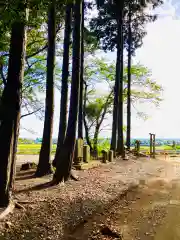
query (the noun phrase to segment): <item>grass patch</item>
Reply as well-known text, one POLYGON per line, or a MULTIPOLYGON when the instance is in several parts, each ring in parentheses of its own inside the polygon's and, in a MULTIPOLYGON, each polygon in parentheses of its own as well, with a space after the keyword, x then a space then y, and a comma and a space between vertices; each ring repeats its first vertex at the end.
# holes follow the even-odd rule
MULTIPOLYGON (((170 146, 164 145, 160 146, 156 146, 156 149, 159 150, 172 150, 174 149, 170 146)), ((140 150, 148 150, 151 148, 148 146, 140 146, 140 150)))
MULTIPOLYGON (((42 144, 18 144, 17 154, 22 155, 38 155, 40 153, 41 145, 42 144)), ((98 154, 100 157, 102 149, 103 150, 107 150, 107 152, 110 148, 110 144, 108 140, 103 140, 105 141, 99 142, 98 147, 98 154)), ((173 146, 163 145, 161 146, 156 146, 156 150, 160 150, 164 151, 169 150, 175 150, 171 147, 173 146)), ((140 151, 149 151, 149 146, 141 146, 140 149, 140 151)), ((55 154, 56 148, 56 144, 53 144, 51 153, 52 155, 55 154)), ((176 146, 176 150, 180 150, 180 146, 176 146)), ((134 148, 133 146, 132 148, 134 148)))
MULTIPOLYGON (((40 153, 41 145, 42 144, 18 144, 17 154, 22 155, 38 155, 40 153)), ((56 144, 52 145, 52 149, 51 154, 55 154, 56 149, 56 145, 54 145, 56 144)))

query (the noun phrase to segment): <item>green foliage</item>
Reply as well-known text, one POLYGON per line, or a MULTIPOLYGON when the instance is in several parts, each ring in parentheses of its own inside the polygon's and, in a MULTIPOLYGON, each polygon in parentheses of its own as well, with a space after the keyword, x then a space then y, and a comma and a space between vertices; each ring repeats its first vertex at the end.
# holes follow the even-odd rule
MULTIPOLYGON (((94 18, 90 21, 90 27, 92 31, 97 37, 103 50, 109 50, 113 51, 116 47, 117 43, 117 11, 118 7, 116 1, 106 0, 108 1, 101 1, 98 5, 98 16, 94 18)), ((124 27, 123 31, 124 39, 124 47, 127 48, 128 46, 128 20, 127 15, 129 11, 129 7, 131 7, 132 17, 132 25, 131 23, 132 31, 132 52, 142 45, 142 40, 146 34, 145 25, 149 22, 153 21, 158 17, 155 15, 147 14, 147 11, 144 10, 147 6, 143 6, 139 1, 132 0, 134 1, 125 1, 124 16, 124 27)), ((149 6, 156 7, 162 3, 162 0, 156 1, 150 0, 152 1, 148 1, 148 7, 149 6)))
MULTIPOLYGON (((44 114, 44 107, 43 94, 45 90, 46 78, 46 62, 47 52, 46 54, 47 46, 47 27, 45 23, 47 19, 47 14, 42 14, 41 17, 36 17, 37 24, 32 26, 28 28, 27 35, 26 60, 25 58, 25 69, 23 86, 23 90, 22 95, 23 93, 22 108, 22 115, 27 116, 28 114, 35 113, 41 120, 44 114)), ((9 45, 10 37, 8 30, 7 29, 7 34, 4 35, 3 42, 3 46, 0 47, 0 93, 2 93, 6 81, 8 66, 9 45)), ((56 77, 56 81, 55 86, 60 87, 58 82, 60 75, 61 71, 57 64, 56 65, 55 71, 56 77)), ((62 36, 60 36, 60 32, 62 25, 58 24, 57 29, 57 37, 60 43, 62 40, 62 36)), ((30 22, 33 23, 33 21, 30 22)))
MULTIPOLYGON (((157 83, 151 76, 151 71, 147 68, 140 64, 135 64, 137 65, 132 65, 131 69, 132 79, 132 91, 131 93, 133 102, 135 103, 139 100, 147 101, 157 105, 162 101, 161 95, 163 90, 162 86, 157 83)), ((107 85, 109 89, 109 91, 113 90, 114 86, 115 66, 115 62, 108 62, 107 59, 101 58, 92 58, 91 61, 88 61, 85 66, 85 79, 89 86, 89 94, 88 99, 93 99, 94 102, 94 96, 98 94, 95 90, 95 83, 103 83, 107 85)), ((124 99, 126 102, 127 94, 127 66, 124 69, 124 99)), ((99 97, 104 100, 108 96, 108 92, 104 96, 99 97)))
POLYGON ((99 45, 96 37, 94 33, 88 30, 88 28, 84 27, 84 47, 86 52, 93 54, 95 50, 97 50, 99 47, 99 45))
MULTIPOLYGON (((30 10, 27 34, 27 45, 26 49, 25 70, 23 86, 22 116, 26 116, 31 113, 42 119, 44 112, 44 95, 46 80, 46 69, 47 47, 47 12, 49 1, 32 0, 30 4, 30 10)), ((8 66, 9 47, 10 37, 10 32, 11 24, 5 24, 7 19, 3 19, 10 10, 7 5, 0 10, 4 11, 4 15, 1 16, 0 21, 0 89, 0 95, 1 95, 5 85, 6 81, 8 66), (5 12, 4 8, 7 10, 5 12)), ((57 48, 56 55, 58 61, 62 59, 62 45, 63 39, 62 30, 64 22, 64 8, 66 1, 57 1, 56 4, 57 13, 56 15, 57 25, 56 36, 57 48)), ((85 44, 85 51, 91 53, 98 47, 96 38, 86 27, 84 32, 85 44)), ((57 61, 55 71, 55 86, 60 90, 61 69, 60 65, 57 61)), ((14 20, 13 9, 17 9, 15 5, 14 7, 8 16, 10 17, 13 23, 14 20)), ((86 4, 86 9, 90 7, 89 3, 86 4)))
POLYGON ((19 138, 18 140, 18 144, 33 144, 34 142, 35 141, 24 138, 19 138))
MULTIPOLYGON (((112 113, 113 99, 114 80, 115 72, 115 62, 109 62, 105 59, 91 58, 91 61, 88 61, 85 66, 85 74, 84 78, 88 86, 87 103, 85 108, 86 118, 87 123, 90 137, 93 144, 96 139, 96 131, 101 132, 102 124, 107 115, 112 113), (96 83, 106 84, 107 90, 99 96, 98 90, 96 88, 96 83)), ((146 120, 148 116, 147 113, 140 112, 136 109, 136 105, 139 101, 144 102, 148 102, 153 104, 157 106, 162 100, 161 95, 163 90, 161 85, 157 84, 157 82, 152 79, 150 70, 142 65, 138 64, 136 65, 132 65, 131 69, 132 79, 132 89, 131 91, 132 103, 134 107, 137 111, 137 115, 145 120, 146 120)), ((127 97, 127 68, 124 68, 124 98, 125 104, 127 97)))
POLYGON ((104 110, 106 102, 106 98, 107 98, 106 96, 102 98, 98 98, 94 100, 95 101, 89 103, 86 107, 86 115, 89 121, 94 121, 95 118, 98 121, 101 115, 103 110, 104 110))
POLYGON ((100 155, 102 151, 103 150, 107 151, 110 150, 110 143, 109 139, 105 139, 104 141, 104 138, 102 142, 101 139, 99 139, 98 144, 98 154, 100 155))

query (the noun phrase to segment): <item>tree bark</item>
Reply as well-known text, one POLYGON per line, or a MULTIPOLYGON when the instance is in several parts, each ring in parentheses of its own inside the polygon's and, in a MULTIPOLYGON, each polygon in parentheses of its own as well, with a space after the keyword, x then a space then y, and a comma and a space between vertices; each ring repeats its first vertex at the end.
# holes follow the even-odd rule
POLYGON ((128 79, 127 96, 127 137, 126 141, 127 149, 131 150, 130 149, 131 145, 131 48, 132 42, 131 25, 131 4, 129 4, 129 18, 128 35, 128 70, 128 79))
MULTIPOLYGON (((8 205, 10 201, 11 192, 13 183, 16 153, 16 145, 18 136, 19 121, 19 117, 21 105, 22 93, 22 84, 24 72, 24 63, 26 40, 26 31, 25 22, 18 21, 13 23, 12 28, 11 35, 9 56, 8 73, 7 82, 5 87, 3 93, 1 100, 0 113, 0 150, 1 154, 0 169, 0 207, 4 207, 8 205)), ((27 20, 28 14, 26 9, 24 13, 26 21, 27 20)))
POLYGON ((123 22, 123 8, 124 4, 121 3, 119 8, 119 10, 117 13, 117 24, 118 28, 117 39, 117 49, 116 68, 116 72, 115 81, 114 94, 113 113, 112 131, 111 144, 111 151, 112 149, 115 153, 117 149, 117 138, 118 120, 118 116, 119 98, 120 78, 121 76, 121 58, 123 49, 122 48, 122 40, 123 22))
POLYGON ((88 146, 89 144, 90 150, 92 153, 93 149, 90 139, 89 135, 89 131, 85 116, 85 114, 83 118, 85 119, 83 119, 84 121, 85 135, 88 146))
POLYGON ((124 143, 123 126, 123 97, 124 99, 123 92, 123 54, 121 57, 121 71, 120 84, 119 95, 119 99, 118 116, 118 131, 117 148, 117 153, 121 155, 123 158, 124 156, 124 143))
POLYGON ((109 102, 111 95, 112 97, 113 92, 112 90, 107 98, 105 103, 104 106, 102 113, 100 117, 101 118, 96 121, 96 125, 94 135, 93 144, 94 142, 93 148, 94 152, 97 152, 98 148, 98 138, 100 130, 100 128, 103 122, 108 109, 110 102, 109 102))
POLYGON ((123 92, 123 50, 124 46, 123 41, 123 6, 125 5, 121 5, 122 9, 120 13, 119 14, 119 21, 121 25, 121 30, 119 31, 120 37, 120 56, 118 70, 120 79, 119 77, 120 84, 119 82, 119 97, 118 114, 118 127, 117 125, 118 131, 117 147, 117 151, 123 158, 124 156, 124 146, 123 129, 123 92))
POLYGON ((77 124, 79 104, 80 77, 80 70, 81 42, 81 18, 82 4, 82 0, 77 0, 75 1, 74 10, 74 17, 73 40, 73 50, 72 73, 71 94, 70 101, 69 114, 67 131, 65 140, 63 146, 62 150, 59 155, 60 161, 57 162, 56 172, 55 172, 53 181, 56 185, 57 184, 62 181, 66 181, 70 178, 71 172, 72 164, 74 156, 75 144, 77 124))
POLYGON ((48 19, 48 43, 47 62, 47 66, 46 87, 46 92, 45 115, 44 126, 42 144, 40 152, 39 161, 37 169, 35 175, 39 177, 48 174, 52 173, 51 164, 50 162, 51 158, 52 136, 53 126, 54 104, 54 79, 55 51, 56 29, 56 22, 55 3, 56 2, 52 1, 49 6, 48 19))
POLYGON ((15 179, 14 177, 16 174, 16 156, 18 141, 20 126, 20 111, 17 115, 17 118, 14 125, 14 134, 13 149, 12 161, 11 165, 10 180, 10 187, 12 190, 13 192, 15 179))
POLYGON ((64 36, 64 48, 63 57, 62 76, 61 96, 60 111, 60 116, 59 129, 57 145, 55 156, 53 163, 53 167, 54 165, 55 167, 58 160, 58 154, 60 150, 61 150, 65 139, 67 124, 67 115, 68 95, 68 87, 69 67, 69 53, 70 47, 71 41, 70 43, 71 38, 71 34, 72 14, 72 4, 68 4, 66 7, 65 25, 64 36))
POLYGON ((80 92, 79 107, 78 124, 78 138, 84 139, 83 138, 83 96, 84 80, 83 76, 84 74, 84 0, 82 0, 82 15, 81 32, 81 63, 80 80, 80 92))
POLYGON ((95 129, 93 143, 93 150, 96 154, 98 151, 98 138, 99 134, 100 126, 101 125, 97 124, 95 129))
POLYGON ((85 133, 85 135, 87 143, 88 144, 90 148, 90 152, 94 151, 93 150, 93 149, 90 139, 89 135, 89 131, 88 126, 86 120, 86 110, 87 94, 87 90, 88 84, 87 86, 86 82, 84 82, 85 87, 84 90, 84 94, 83 109, 83 118, 85 133))

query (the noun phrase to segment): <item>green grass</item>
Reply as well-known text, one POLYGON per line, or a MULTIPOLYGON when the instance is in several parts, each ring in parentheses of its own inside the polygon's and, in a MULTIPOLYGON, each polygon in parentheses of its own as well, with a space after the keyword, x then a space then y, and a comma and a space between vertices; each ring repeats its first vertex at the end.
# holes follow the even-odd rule
MULTIPOLYGON (((165 145, 161 145, 163 146, 156 146, 156 149, 159 150, 165 151, 168 150, 173 150, 175 149, 171 146, 165 145)), ((142 146, 141 145, 140 150, 149 150, 149 146, 142 146)), ((180 150, 180 146, 176 146, 176 150, 180 150)))
MULTIPOLYGON (((35 155, 39 154, 41 148, 41 144, 18 144, 17 154, 24 155, 35 155)), ((51 154, 55 154, 56 147, 55 143, 52 147, 52 149, 51 154)))
MULTIPOLYGON (((18 149, 17 154, 24 155, 35 155, 39 154, 41 146, 41 144, 18 144, 18 149)), ((108 150, 110 149, 110 145, 108 141, 109 140, 105 141, 104 141, 98 145, 98 153, 101 154, 101 151, 104 150, 108 150)), ((170 146, 165 145, 163 146, 156 146, 156 149, 159 150, 165 151, 168 150, 172 150, 174 149, 170 146)), ((141 152, 143 150, 145 150, 149 151, 149 146, 141 146, 140 148, 141 152)), ((52 147, 52 149, 51 154, 55 154, 56 149, 56 145, 54 144, 52 147)), ((177 146, 176 148, 177 150, 180 149, 180 146, 177 146)))
MULTIPOLYGON (((161 151, 166 150, 172 150, 174 149, 170 146, 164 145, 160 146, 156 146, 157 151, 158 150, 163 150, 161 151)), ((141 146, 140 149, 143 150, 149 150, 150 147, 148 146, 141 146)))

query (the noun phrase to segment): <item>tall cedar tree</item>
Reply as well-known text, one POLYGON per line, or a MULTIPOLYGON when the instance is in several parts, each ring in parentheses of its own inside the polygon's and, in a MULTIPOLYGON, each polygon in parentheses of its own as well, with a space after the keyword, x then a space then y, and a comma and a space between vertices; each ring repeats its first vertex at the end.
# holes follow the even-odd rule
POLYGON ((84 80, 83 76, 84 74, 84 4, 84 0, 82 0, 82 14, 81 31, 81 63, 80 80, 80 90, 79 103, 79 107, 78 124, 78 138, 84 139, 83 138, 83 96, 84 80))
POLYGON ((55 56, 55 52, 56 30, 56 20, 55 1, 53 0, 52 1, 49 6, 48 15, 48 40, 47 61, 47 66, 46 87, 46 96, 45 117, 43 135, 42 144, 40 152, 39 161, 36 173, 36 176, 42 176, 48 174, 52 172, 51 167, 50 160, 51 156, 52 136, 53 126, 54 104, 54 76, 55 56))
POLYGON ((56 164, 58 160, 58 155, 59 151, 61 151, 65 138, 66 134, 67 122, 67 115, 68 95, 68 87, 69 67, 69 56, 71 40, 71 35, 72 15, 72 4, 68 4, 66 7, 65 21, 64 40, 64 46, 62 72, 62 79, 61 94, 60 113, 59 131, 58 136, 57 147, 54 160, 53 162, 53 166, 56 166, 56 164))
POLYGON ((131 9, 131 2, 129 5, 129 11, 128 18, 129 22, 128 31, 128 68, 127 66, 128 74, 128 78, 127 95, 127 137, 126 141, 127 149, 131 150, 130 149, 131 143, 131 53, 132 55, 131 50, 132 37, 131 30, 131 14, 132 16, 131 9))
MULTIPOLYGON (((22 84, 24 73, 24 61, 26 41, 26 21, 22 19, 20 20, 16 20, 12 25, 9 56, 8 72, 7 81, 3 93, 1 100, 0 111, 0 150, 1 154, 0 169, 0 207, 8 206, 10 199, 15 169, 16 151, 17 141, 19 130, 20 114, 22 95, 22 84)), ((23 14, 23 15, 27 21, 28 13, 26 9, 23 14)))
POLYGON ((81 41, 81 22, 82 0, 76 0, 74 6, 74 21, 73 36, 73 40, 72 73, 71 90, 70 103, 69 112, 68 125, 67 129, 66 136, 62 149, 60 152, 58 157, 60 161, 57 162, 56 173, 55 171, 53 182, 56 184, 62 181, 67 181, 72 174, 71 169, 74 156, 75 145, 76 135, 77 124, 79 104, 80 79, 80 73, 81 41))
MULTIPOLYGON (((128 42, 128 19, 125 17, 128 10, 129 5, 129 1, 119 1, 111 0, 107 1, 101 0, 97 0, 98 12, 98 16, 90 21, 91 30, 96 34, 97 38, 100 42, 101 45, 104 50, 114 50, 115 46, 117 49, 117 68, 120 62, 120 53, 118 53, 118 49, 120 49, 120 36, 119 34, 121 26, 117 20, 117 9, 122 9, 121 7, 117 7, 117 4, 124 5, 124 17, 123 21, 124 29, 123 36, 124 34, 124 47, 127 48, 128 42)), ((146 22, 150 22, 156 20, 156 15, 147 14, 144 10, 147 5, 145 1, 132 1, 132 2, 133 9, 132 7, 132 14, 134 17, 132 23, 132 29, 131 33, 132 37, 131 46, 133 52, 142 45, 142 40, 146 33, 144 26, 146 22)), ((114 96, 113 121, 112 130, 111 149, 115 151, 117 147, 117 124, 118 100, 118 91, 119 85, 118 81, 115 81, 114 96)), ((163 3, 161 0, 155 1, 151 0, 147 2, 154 8, 163 3)), ((120 79, 120 72, 116 71, 116 79, 120 79)), ((122 120, 120 124, 122 126, 122 120)), ((121 139, 121 143, 124 141, 121 139)), ((123 52, 121 50, 119 52, 123 52)))
POLYGON ((111 147, 111 151, 112 149, 115 153, 116 152, 117 146, 117 138, 118 120, 119 102, 119 93, 120 87, 121 69, 122 65, 123 45, 123 14, 124 2, 122 2, 118 4, 117 9, 116 17, 118 29, 117 38, 117 50, 116 69, 115 83, 114 90, 114 95, 113 114, 112 130, 111 147))
POLYGON ((118 114, 118 119, 117 130, 118 134, 117 145, 117 150, 116 150, 118 154, 122 156, 123 158, 125 157, 124 144, 123 127, 123 97, 124 99, 123 90, 124 85, 123 82, 123 68, 124 70, 123 64, 124 66, 123 59, 123 38, 122 36, 121 49, 121 57, 120 62, 121 67, 120 68, 120 80, 119 93, 119 97, 118 114))

